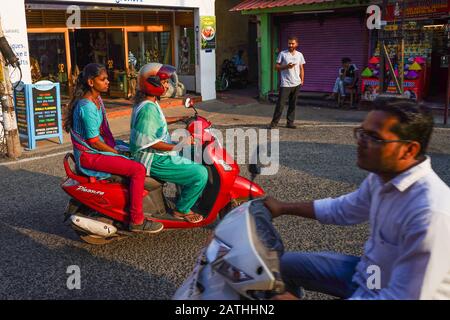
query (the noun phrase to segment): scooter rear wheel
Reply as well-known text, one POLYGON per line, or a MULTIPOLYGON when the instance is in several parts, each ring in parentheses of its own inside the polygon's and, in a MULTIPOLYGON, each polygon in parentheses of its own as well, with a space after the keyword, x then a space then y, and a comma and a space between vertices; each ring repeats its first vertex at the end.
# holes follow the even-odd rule
POLYGON ((89 244, 98 245, 105 245, 110 243, 118 239, 120 237, 112 237, 106 238, 98 236, 92 235, 76 230, 74 231, 79 235, 80 239, 89 244))

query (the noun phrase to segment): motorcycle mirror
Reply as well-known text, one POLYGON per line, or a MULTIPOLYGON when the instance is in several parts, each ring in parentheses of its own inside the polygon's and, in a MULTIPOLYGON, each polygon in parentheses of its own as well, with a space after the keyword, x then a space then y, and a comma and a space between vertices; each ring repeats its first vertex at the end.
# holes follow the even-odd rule
POLYGON ((190 98, 186 98, 184 105, 185 105, 185 108, 190 108, 191 106, 191 99, 190 98))
POLYGON ((261 167, 258 161, 260 152, 260 145, 257 145, 255 152, 252 156, 252 159, 254 163, 249 164, 248 169, 249 171, 252 175, 254 178, 257 175, 261 174, 261 167))
POLYGON ((248 168, 249 172, 253 175, 257 175, 261 174, 261 167, 257 164, 250 164, 248 168))

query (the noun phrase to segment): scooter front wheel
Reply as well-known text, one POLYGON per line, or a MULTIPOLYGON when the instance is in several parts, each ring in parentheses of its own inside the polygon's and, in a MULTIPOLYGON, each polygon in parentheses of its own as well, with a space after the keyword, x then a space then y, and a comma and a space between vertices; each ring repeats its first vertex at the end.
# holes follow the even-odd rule
POLYGON ((249 198, 241 198, 237 199, 234 199, 229 202, 219 213, 219 217, 221 221, 229 212, 250 200, 249 198))

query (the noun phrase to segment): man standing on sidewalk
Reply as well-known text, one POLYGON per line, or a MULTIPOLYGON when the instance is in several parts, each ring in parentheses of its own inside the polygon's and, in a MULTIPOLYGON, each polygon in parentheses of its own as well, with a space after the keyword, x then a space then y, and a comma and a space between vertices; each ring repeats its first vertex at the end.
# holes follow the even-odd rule
POLYGON ((294 124, 295 118, 295 112, 297 96, 301 85, 304 83, 304 68, 305 60, 302 53, 296 50, 298 43, 297 37, 288 37, 288 50, 285 50, 279 53, 275 69, 280 72, 280 82, 279 97, 271 123, 268 128, 276 128, 282 115, 282 114, 286 100, 290 101, 287 114, 287 128, 297 128, 294 124))

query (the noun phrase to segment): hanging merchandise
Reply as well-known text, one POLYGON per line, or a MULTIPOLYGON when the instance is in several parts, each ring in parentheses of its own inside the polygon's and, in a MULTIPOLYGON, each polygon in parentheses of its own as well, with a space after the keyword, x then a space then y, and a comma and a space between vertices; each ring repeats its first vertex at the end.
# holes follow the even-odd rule
POLYGON ((425 64, 426 62, 425 58, 421 57, 416 57, 415 60, 416 63, 421 64, 425 64))
POLYGON ((387 21, 389 21, 380 34, 379 41, 374 49, 374 53, 368 61, 367 67, 362 71, 362 85, 363 99, 374 100, 379 93, 380 61, 381 55, 384 51, 383 46, 384 43, 387 55, 385 59, 384 73, 385 85, 384 93, 393 94, 403 94, 404 96, 412 99, 421 100, 427 95, 430 78, 432 53, 433 43, 440 37, 436 36, 437 28, 429 28, 432 24, 432 20, 404 21, 399 21, 400 18, 387 21), (392 64, 392 70, 388 65, 392 64))
POLYGON ((361 76, 364 77, 372 77, 373 75, 373 71, 368 67, 367 67, 362 71, 361 76))
POLYGON ((416 62, 414 62, 409 68, 409 70, 416 71, 421 71, 422 69, 420 65, 416 62))
POLYGON ((409 70, 405 77, 407 79, 409 79, 414 80, 418 78, 419 75, 418 72, 409 70))
POLYGON ((378 56, 374 56, 370 59, 369 60, 369 64, 375 64, 375 65, 380 63, 380 58, 378 56))

